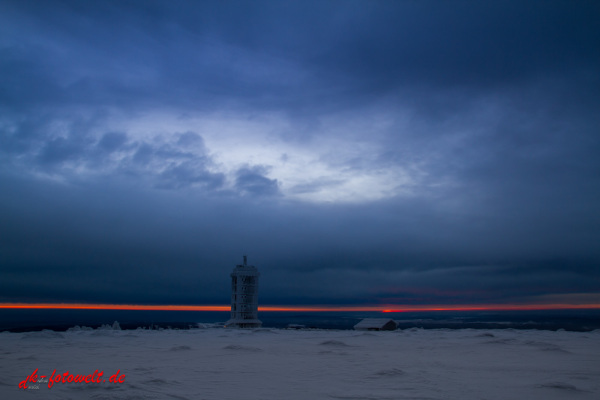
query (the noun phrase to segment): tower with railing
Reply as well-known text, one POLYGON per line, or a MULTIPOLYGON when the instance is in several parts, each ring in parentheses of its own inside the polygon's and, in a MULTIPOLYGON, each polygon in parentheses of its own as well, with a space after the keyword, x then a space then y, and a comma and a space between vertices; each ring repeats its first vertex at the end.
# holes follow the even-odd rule
POLYGON ((256 267, 247 265, 247 256, 243 255, 243 264, 236 266, 231 274, 232 282, 231 307, 231 318, 226 324, 227 327, 245 328, 255 328, 259 327, 263 324, 258 318, 258 283, 259 273, 256 267))

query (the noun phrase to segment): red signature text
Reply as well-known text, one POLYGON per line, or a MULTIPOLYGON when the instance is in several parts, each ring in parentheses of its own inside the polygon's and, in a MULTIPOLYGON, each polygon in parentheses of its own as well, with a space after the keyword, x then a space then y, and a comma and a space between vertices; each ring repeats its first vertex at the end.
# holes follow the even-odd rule
MULTIPOLYGON (((107 379, 103 379, 104 373, 105 372, 96 370, 91 374, 85 375, 73 374, 68 371, 57 374, 55 368, 49 377, 45 375, 38 375, 38 369, 35 369, 32 374, 28 375, 24 380, 19 383, 19 388, 24 389, 33 388, 38 389, 39 385, 32 387, 27 384, 47 383, 49 389, 56 383, 84 383, 88 384, 93 383, 105 383, 107 379)), ((125 374, 120 374, 120 368, 117 372, 109 377, 109 382, 114 383, 125 383, 125 374)))

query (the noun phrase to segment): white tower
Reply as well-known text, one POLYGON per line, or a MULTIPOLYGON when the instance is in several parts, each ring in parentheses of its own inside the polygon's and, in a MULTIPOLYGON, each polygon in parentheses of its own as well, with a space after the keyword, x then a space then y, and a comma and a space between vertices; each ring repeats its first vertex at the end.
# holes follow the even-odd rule
POLYGON ((258 318, 258 281, 259 273, 256 267, 247 265, 247 256, 243 255, 243 265, 237 265, 231 274, 232 282, 231 313, 231 318, 226 324, 227 327, 245 328, 254 328, 261 327, 262 323, 258 318))

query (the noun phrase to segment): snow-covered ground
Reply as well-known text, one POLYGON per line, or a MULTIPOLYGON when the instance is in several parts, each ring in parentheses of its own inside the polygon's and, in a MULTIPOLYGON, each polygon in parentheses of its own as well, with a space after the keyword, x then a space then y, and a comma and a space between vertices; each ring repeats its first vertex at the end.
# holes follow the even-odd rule
POLYGON ((0 333, 0 399, 309 399, 600 399, 600 331, 584 333, 570 332, 499 330, 427 330, 417 329, 383 332, 284 330, 235 330, 211 329, 154 331, 86 330, 62 332, 0 333), (17 385, 36 369, 39 375, 50 375, 55 368, 58 374, 89 375, 96 370, 104 372, 101 383, 55 383, 51 389, 46 382, 39 384, 39 389, 19 389, 17 385), (123 383, 109 383, 109 376, 117 372, 125 376, 123 383))

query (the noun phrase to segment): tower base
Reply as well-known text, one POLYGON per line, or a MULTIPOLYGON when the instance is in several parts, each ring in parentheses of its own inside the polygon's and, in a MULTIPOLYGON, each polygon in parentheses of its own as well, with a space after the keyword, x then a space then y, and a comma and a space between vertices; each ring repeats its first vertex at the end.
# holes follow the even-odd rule
POLYGON ((226 322, 225 327, 228 328, 259 328, 262 326, 262 322, 260 320, 256 319, 230 319, 230 320, 226 322))

